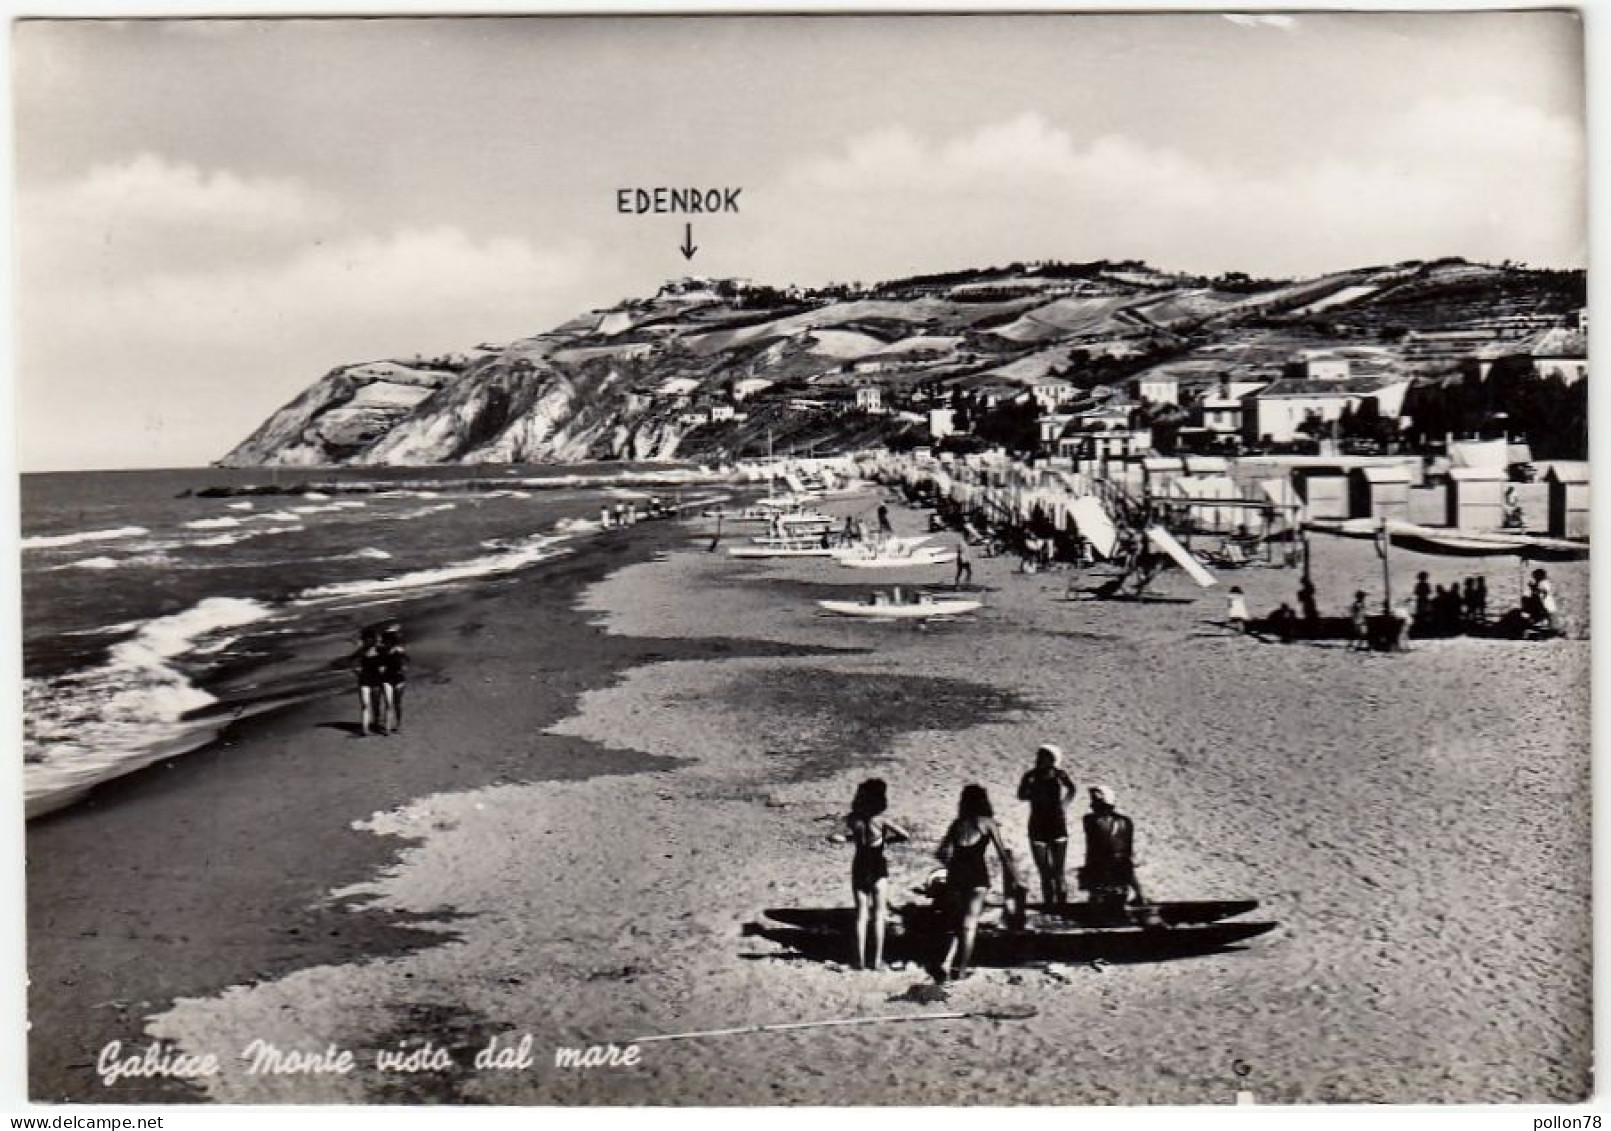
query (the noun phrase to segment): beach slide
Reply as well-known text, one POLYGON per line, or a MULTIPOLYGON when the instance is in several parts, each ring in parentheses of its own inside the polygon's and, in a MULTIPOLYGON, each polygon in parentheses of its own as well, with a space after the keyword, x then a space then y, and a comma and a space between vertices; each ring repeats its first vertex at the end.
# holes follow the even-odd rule
POLYGON ((1214 586, 1217 582, 1212 573, 1168 532, 1163 527, 1154 525, 1146 528, 1146 534, 1149 541, 1155 548, 1164 553, 1184 569, 1197 585, 1206 588, 1214 586))

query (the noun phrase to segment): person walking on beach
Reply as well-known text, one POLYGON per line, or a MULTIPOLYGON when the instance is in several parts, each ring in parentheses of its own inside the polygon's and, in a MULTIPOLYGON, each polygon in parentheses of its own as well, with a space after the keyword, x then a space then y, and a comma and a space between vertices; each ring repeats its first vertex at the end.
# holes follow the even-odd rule
POLYGON ((1131 819, 1117 812, 1115 792, 1107 786, 1095 785, 1089 791, 1091 810, 1083 818, 1085 842, 1085 864, 1078 872, 1079 887, 1089 893, 1091 904, 1110 909, 1122 909, 1133 889, 1136 903, 1145 903, 1145 897, 1135 873, 1133 849, 1134 828, 1131 819))
POLYGON ((987 854, 993 846, 1002 866, 1005 887, 1015 888, 1017 884, 1009 853, 1002 841, 987 792, 979 784, 969 784, 961 793, 958 811, 937 851, 937 857, 947 866, 946 891, 953 933, 936 974, 939 980, 959 980, 967 976, 979 920, 990 885, 987 854))
POLYGON ((349 660, 357 674, 360 705, 360 736, 385 733, 385 699, 383 665, 378 631, 373 627, 364 627, 360 633, 360 644, 349 660))
POLYGON ((403 716, 403 700, 406 683, 408 657, 401 639, 401 627, 393 623, 386 626, 380 636, 380 645, 385 713, 389 718, 390 733, 400 732, 403 716))
POLYGON ((960 590, 964 579, 972 586, 972 566, 967 554, 964 542, 960 541, 956 544, 955 555, 955 574, 953 586, 953 590, 960 590))
POLYGON ((893 528, 889 516, 888 508, 886 504, 880 503, 877 508, 877 518, 879 526, 879 532, 881 536, 885 536, 893 534, 893 528))
POLYGON ((887 787, 883 779, 864 780, 858 787, 849 814, 845 819, 845 832, 829 838, 840 843, 850 841, 855 851, 851 867, 851 884, 855 910, 855 968, 883 969, 883 951, 886 911, 885 895, 889 870, 883 851, 887 844, 910 840, 907 831, 881 817, 887 808, 887 787))
POLYGON ((1016 796, 1030 805, 1028 831, 1032 856, 1040 878, 1043 900, 1050 907, 1068 902, 1065 878, 1068 831, 1065 812, 1067 804, 1078 794, 1074 783, 1060 766, 1061 749, 1053 744, 1043 744, 1037 750, 1035 767, 1023 774, 1016 796))

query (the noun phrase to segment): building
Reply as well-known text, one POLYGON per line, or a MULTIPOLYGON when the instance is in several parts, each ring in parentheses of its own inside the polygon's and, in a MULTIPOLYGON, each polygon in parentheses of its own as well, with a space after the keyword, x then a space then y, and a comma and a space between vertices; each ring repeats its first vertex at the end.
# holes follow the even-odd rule
POLYGON ((1347 381, 1351 375, 1350 360, 1346 357, 1327 351, 1311 351, 1300 355, 1297 360, 1303 379, 1311 381, 1347 381))
POLYGON ((1244 394, 1240 396, 1226 396, 1216 392, 1203 398, 1198 407, 1202 428, 1217 435, 1235 435, 1244 431, 1244 394))
POLYGON ((1335 379, 1283 379, 1243 398, 1242 430, 1249 442, 1289 443, 1300 437, 1309 423, 1332 424, 1339 420, 1347 409, 1357 412, 1365 400, 1374 400, 1379 415, 1391 419, 1399 417, 1410 382, 1406 378, 1378 383, 1335 379))
POLYGON ((1079 396, 1080 390, 1070 382, 1061 378, 1047 376, 1032 380, 1029 384, 1029 392, 1044 411, 1053 411, 1079 396))
POLYGON ((735 420, 736 410, 732 404, 712 404, 707 411, 708 418, 711 423, 730 421, 735 420))
POLYGON ((930 408, 929 413, 929 431, 932 438, 938 440, 951 435, 955 433, 954 410, 946 406, 946 408, 930 408))
POLYGON ((1180 375, 1173 373, 1152 373, 1139 376, 1134 383, 1135 394, 1138 399, 1156 404, 1179 405, 1181 380, 1180 375))
POLYGON ((1041 415, 1037 423, 1039 431, 1040 449, 1044 451, 1055 452, 1059 440, 1068 426, 1075 418, 1073 414, 1054 414, 1041 415))
POLYGON ((855 403, 857 410, 871 414, 882 414, 887 411, 883 401, 883 391, 880 386, 872 385, 859 385, 855 391, 855 403))
POLYGON ((750 377, 735 382, 733 386, 733 395, 735 400, 742 401, 759 393, 773 386, 775 382, 766 378, 750 377))
POLYGON ((1057 456, 1074 460, 1076 468, 1082 464, 1102 464, 1125 461, 1142 456, 1152 449, 1151 429, 1136 429, 1120 426, 1106 429, 1100 428, 1067 431, 1057 442, 1057 456))

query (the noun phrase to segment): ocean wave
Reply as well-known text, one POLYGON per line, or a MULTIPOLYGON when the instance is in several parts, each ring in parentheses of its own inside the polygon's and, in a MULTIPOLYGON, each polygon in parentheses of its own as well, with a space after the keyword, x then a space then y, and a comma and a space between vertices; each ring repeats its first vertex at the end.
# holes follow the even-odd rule
POLYGON ((217 517, 193 520, 183 524, 186 528, 203 530, 212 529, 221 529, 237 527, 241 525, 242 519, 228 516, 217 517))
POLYGON ((565 537, 550 535, 534 535, 505 545, 492 554, 458 563, 401 574, 390 578, 367 579, 315 587, 300 594, 299 599, 306 602, 316 602, 430 588, 468 581, 514 570, 557 556, 565 537))
POLYGON ((553 529, 556 533, 565 534, 587 534, 596 532, 602 529, 601 524, 596 520, 584 518, 562 518, 554 522, 553 529))
POLYGON ((393 555, 387 551, 371 547, 365 547, 347 556, 354 559, 385 560, 390 560, 393 555))
POLYGON ((98 530, 84 531, 61 535, 45 535, 22 538, 21 545, 22 549, 35 549, 56 548, 84 543, 141 536, 150 533, 146 528, 135 526, 127 526, 98 530))
POLYGON ((145 764, 183 740, 197 725, 185 717, 217 700, 193 684, 173 663, 179 657, 212 647, 217 635, 270 618, 272 611, 260 602, 239 598, 210 597, 181 612, 143 622, 130 638, 113 646, 103 664, 53 677, 24 680, 25 792, 29 814, 53 807, 61 798, 145 764))
POLYGON ((255 503, 248 501, 241 501, 233 503, 227 504, 227 509, 238 510, 250 510, 255 509, 255 503))
POLYGON ((95 557, 77 560, 62 568, 95 569, 114 569, 120 564, 118 559, 106 556, 95 557))

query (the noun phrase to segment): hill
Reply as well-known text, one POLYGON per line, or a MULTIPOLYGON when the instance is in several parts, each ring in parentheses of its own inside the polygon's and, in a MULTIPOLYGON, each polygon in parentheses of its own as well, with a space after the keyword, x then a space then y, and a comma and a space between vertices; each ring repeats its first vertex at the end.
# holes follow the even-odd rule
POLYGON ((222 466, 537 463, 588 459, 727 458, 764 451, 767 443, 825 453, 874 443, 921 428, 921 409, 955 389, 1026 388, 1052 381, 1088 389, 1159 371, 1210 382, 1223 372, 1269 372, 1301 349, 1376 346, 1387 363, 1429 381, 1442 379, 1479 350, 1500 351, 1548 329, 1585 303, 1585 275, 1449 260, 1352 269, 1305 280, 1256 280, 1237 274, 1208 278, 1166 273, 1137 262, 1027 263, 894 280, 869 287, 775 288, 732 280, 684 279, 668 283, 653 297, 626 300, 532 337, 443 357, 372 361, 339 367, 314 383, 221 459, 222 466), (857 387, 878 388, 880 405, 857 407, 857 387))

